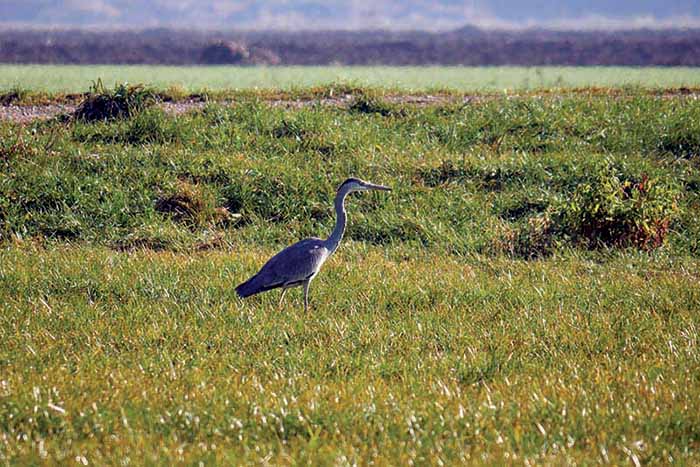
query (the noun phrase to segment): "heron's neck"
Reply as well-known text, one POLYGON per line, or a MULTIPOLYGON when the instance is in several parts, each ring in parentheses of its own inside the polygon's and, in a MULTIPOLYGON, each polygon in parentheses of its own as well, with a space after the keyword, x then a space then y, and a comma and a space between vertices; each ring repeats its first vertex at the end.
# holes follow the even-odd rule
POLYGON ((336 214, 336 224, 330 236, 326 241, 326 246, 332 253, 337 249, 339 244, 342 239, 346 225, 347 218, 344 205, 346 197, 349 191, 347 190, 341 189, 337 194, 334 202, 336 214))

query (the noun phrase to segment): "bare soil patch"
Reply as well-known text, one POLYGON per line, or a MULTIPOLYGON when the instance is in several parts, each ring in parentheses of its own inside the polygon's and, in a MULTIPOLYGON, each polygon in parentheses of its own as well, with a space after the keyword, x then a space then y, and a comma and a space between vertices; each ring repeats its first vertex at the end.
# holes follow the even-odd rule
MULTIPOLYGON (((576 89, 564 91, 546 91, 505 94, 385 94, 379 98, 388 104, 422 106, 478 103, 500 99, 551 98, 584 95, 593 98, 624 98, 639 95, 639 92, 628 92, 623 90, 605 89, 576 89)), ((8 120, 20 123, 27 123, 35 120, 48 119, 61 115, 74 113, 79 106, 74 103, 56 103, 29 105, 14 104, 0 105, 0 120, 8 120)), ((295 98, 278 94, 271 96, 260 96, 259 101, 271 106, 294 109, 315 105, 328 106, 349 107, 357 95, 348 93, 330 97, 303 97, 295 98)), ((189 98, 181 101, 160 102, 157 105, 169 114, 180 115, 187 112, 204 108, 208 104, 200 98, 189 98)), ((647 94, 667 99, 681 98, 686 99, 700 99, 700 89, 677 88, 679 89, 651 90, 647 94)), ((235 99, 209 101, 226 106, 233 106, 243 101, 235 99)))

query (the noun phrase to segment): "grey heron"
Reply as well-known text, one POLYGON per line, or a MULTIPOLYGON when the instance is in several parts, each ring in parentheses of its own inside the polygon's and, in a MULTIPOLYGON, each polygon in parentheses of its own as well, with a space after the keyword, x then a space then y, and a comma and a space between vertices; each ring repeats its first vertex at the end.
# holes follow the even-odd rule
POLYGON ((304 298, 304 310, 308 312, 308 299, 310 282, 316 275, 326 260, 337 250, 345 230, 347 218, 345 210, 345 199, 350 192, 361 191, 378 190, 391 191, 389 187, 371 183, 355 178, 349 178, 342 183, 338 189, 334 202, 336 214, 336 223, 331 235, 325 240, 317 238, 308 238, 300 241, 282 250, 266 262, 258 273, 245 282, 236 287, 237 294, 243 298, 277 288, 283 289, 280 299, 280 305, 288 288, 299 286, 303 286, 304 298))

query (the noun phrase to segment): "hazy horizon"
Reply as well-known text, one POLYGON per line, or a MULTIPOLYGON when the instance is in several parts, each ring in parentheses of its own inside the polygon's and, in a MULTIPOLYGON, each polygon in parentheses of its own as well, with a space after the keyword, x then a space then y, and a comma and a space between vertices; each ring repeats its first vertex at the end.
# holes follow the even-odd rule
POLYGON ((610 2, 603 0, 570 0, 563 2, 552 0, 473 0, 460 2, 452 0, 411 0, 402 2, 382 0, 327 1, 265 0, 261 1, 189 0, 0 0, 0 28, 82 28, 139 29, 162 28, 205 30, 237 29, 244 30, 358 30, 365 29, 445 31, 471 25, 486 29, 512 29, 535 28, 582 30, 591 29, 700 28, 700 3, 693 0, 653 0, 610 2))

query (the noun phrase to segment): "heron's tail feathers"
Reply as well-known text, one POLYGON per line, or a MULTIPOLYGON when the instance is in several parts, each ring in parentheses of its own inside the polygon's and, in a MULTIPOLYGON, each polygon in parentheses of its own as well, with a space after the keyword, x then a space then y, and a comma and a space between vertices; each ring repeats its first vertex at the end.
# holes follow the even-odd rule
POLYGON ((255 294, 261 291, 258 287, 255 280, 257 276, 254 276, 247 281, 237 286, 235 290, 239 297, 244 298, 255 294))
POLYGON ((259 293, 279 287, 282 284, 266 284, 264 280, 261 279, 260 275, 255 275, 245 282, 236 287, 236 292, 241 298, 245 298, 259 293))

